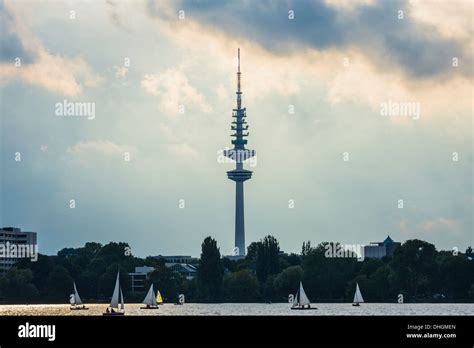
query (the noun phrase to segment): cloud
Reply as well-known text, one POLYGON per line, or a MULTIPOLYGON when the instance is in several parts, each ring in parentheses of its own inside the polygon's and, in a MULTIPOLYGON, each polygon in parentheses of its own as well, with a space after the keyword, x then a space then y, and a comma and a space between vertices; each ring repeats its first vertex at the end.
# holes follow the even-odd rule
POLYGON ((95 75, 87 63, 80 58, 69 58, 57 55, 52 55, 34 36, 27 24, 27 16, 23 11, 23 7, 8 2, 8 8, 0 2, 0 20, 2 20, 2 32, 0 36, 1 49, 2 53, 0 59, 0 84, 6 84, 15 81, 20 81, 46 89, 52 92, 71 97, 81 95, 84 87, 95 87, 101 82, 101 78, 95 75), (21 66, 15 66, 15 57, 21 58, 21 66))
POLYGON ((35 57, 34 53, 26 50, 17 34, 12 30, 14 23, 14 18, 7 10, 4 5, 3 1, 0 1, 0 21, 1 25, 0 38, 0 62, 8 62, 12 63, 15 59, 15 58, 20 57, 24 63, 30 63, 35 57))
POLYGON ((473 33, 474 29, 472 25, 472 2, 461 0, 447 2, 443 1, 439 1, 433 2, 430 6, 426 6, 424 2, 411 0, 409 2, 410 15, 413 19, 419 22, 422 22, 435 28, 437 33, 438 34, 445 38, 450 39, 464 40, 472 42, 473 33))
POLYGON ((376 0, 324 0, 324 1, 326 5, 341 9, 348 10, 354 10, 358 8, 360 6, 370 5, 374 5, 376 2, 376 0))
MULTIPOLYGON (((200 59, 202 68, 210 61, 208 68, 231 76, 229 86, 235 86, 235 76, 228 73, 235 70, 232 64, 237 46, 241 48, 244 100, 262 98, 275 93, 282 96, 298 96, 302 91, 321 86, 326 91, 328 101, 333 105, 341 103, 365 103, 377 114, 380 110, 380 104, 389 100, 400 102, 417 102, 421 104, 422 112, 421 118, 442 117, 458 114, 470 116, 472 105, 471 97, 472 81, 465 73, 472 60, 467 55, 459 67, 452 67, 452 55, 454 51, 463 55, 469 45, 461 45, 462 41, 448 41, 434 33, 430 39, 430 31, 423 34, 417 33, 420 28, 414 19, 409 18, 410 9, 416 6, 436 6, 436 4, 416 3, 406 7, 404 23, 398 23, 396 6, 386 10, 394 14, 394 19, 385 25, 397 25, 391 34, 389 29, 380 30, 371 27, 369 20, 385 22, 386 12, 379 15, 369 11, 383 12, 378 3, 360 2, 348 9, 318 3, 329 17, 337 16, 340 20, 330 20, 327 36, 331 42, 317 44, 310 40, 288 37, 297 34, 293 32, 279 35, 280 27, 268 24, 273 30, 263 30, 261 22, 252 23, 254 14, 232 19, 227 25, 221 24, 232 11, 245 11, 232 8, 232 3, 199 3, 203 6, 182 2, 177 5, 165 5, 161 2, 149 2, 148 13, 157 20, 161 32, 169 37, 186 55, 200 59), (248 28, 254 26, 255 34, 244 36, 233 35, 228 28, 238 24, 248 28), (345 20, 345 16, 365 17, 357 23, 349 17, 353 28, 338 29, 339 34, 331 33, 345 20), (444 59, 438 60, 440 54, 433 51, 441 48, 445 45, 460 45, 458 50, 442 52, 444 59), (177 7, 186 10, 186 20, 177 20, 177 7), (270 41, 276 38, 281 41, 281 47, 271 48, 271 42, 266 41, 267 35, 270 41), (428 41, 421 45, 426 52, 417 52, 417 40, 423 41, 426 35, 428 41), (403 37, 407 38, 408 52, 404 52, 403 37), (397 53, 391 54, 388 45, 393 48, 398 45, 397 53), (345 58, 349 61, 348 67, 342 64, 345 58), (200 13, 209 8, 210 14, 200 13), (392 43, 393 35, 399 35, 392 43), (414 55, 412 62, 409 54, 414 55), (286 44, 292 46, 283 49, 286 44), (437 60, 432 65, 431 59, 437 60), (407 66, 398 63, 405 62, 407 66)), ((275 7, 281 10, 281 3, 268 7, 268 14, 259 7, 239 3, 250 12, 255 11, 262 17, 277 17, 275 7)), ((309 17, 300 9, 295 15, 302 12, 304 17, 299 26, 312 25, 316 20, 309 17)), ((213 87, 219 97, 227 97, 219 84, 213 87)), ((399 118, 395 122, 406 125, 405 119, 399 118)), ((286 11, 283 20, 287 22, 286 11)), ((320 24, 314 23, 316 29, 320 24)))
POLYGON ((129 70, 128 68, 124 66, 118 67, 119 66, 114 66, 115 73, 115 77, 118 79, 125 79, 125 78, 128 74, 129 70))
POLYGON ((112 142, 108 140, 98 140, 94 141, 82 141, 70 147, 68 147, 66 151, 67 153, 75 156, 90 155, 94 156, 99 155, 107 157, 123 157, 125 152, 130 152, 135 151, 134 147, 123 145, 119 145, 112 142))
MULTIPOLYGON (((444 117, 450 117, 455 114, 462 113, 469 114, 472 106, 471 98, 472 82, 455 74, 450 79, 446 79, 441 83, 429 80, 410 79, 401 74, 396 70, 388 70, 380 71, 361 52, 353 50, 346 53, 350 58, 349 68, 341 69, 335 68, 320 72, 329 82, 328 99, 331 104, 350 102, 358 103, 364 102, 375 112, 379 114, 381 103, 390 100, 400 102, 418 102, 421 106, 421 119, 430 118, 435 116, 444 117), (448 111, 448 114, 441 114, 448 111)), ((405 120, 402 118, 391 118, 397 122, 405 120)))
POLYGON ((211 106, 207 103, 205 97, 200 93, 190 84, 186 75, 179 69, 170 69, 158 74, 148 74, 144 76, 141 82, 142 87, 151 95, 159 97, 160 103, 160 107, 166 112, 173 115, 178 113, 179 107, 180 105, 184 105, 186 109, 190 106, 195 106, 205 112, 209 112, 212 110, 211 106))
POLYGON ((73 97, 82 94, 84 86, 89 87, 95 87, 101 82, 101 78, 94 75, 89 67, 83 60, 78 58, 72 59, 51 55, 42 49, 37 52, 38 56, 37 60, 33 63, 16 67, 11 63, 5 64, 0 64, 0 83, 3 84, 18 80, 43 88, 61 95, 73 97))
POLYGON ((428 240, 438 240, 443 239, 451 243, 455 240, 463 235, 463 225, 457 220, 441 217, 437 217, 416 222, 412 222, 405 220, 400 221, 399 225, 399 229, 402 236, 407 239, 416 238, 420 238, 428 240))
MULTIPOLYGON (((185 24, 159 21, 160 32, 168 37, 174 45, 186 58, 193 57, 193 62, 188 65, 192 67, 199 66, 199 71, 202 79, 207 79, 201 73, 206 70, 213 71, 215 76, 221 73, 227 84, 219 83, 214 86, 213 91, 219 98, 225 98, 235 104, 236 76, 237 64, 236 66, 237 47, 241 47, 242 85, 244 101, 263 98, 274 93, 283 96, 291 96, 301 92, 301 82, 315 69, 306 70, 309 60, 296 54, 290 57, 278 56, 270 53, 261 47, 250 42, 241 41, 212 30, 198 22, 188 21, 185 24)), ((313 60, 313 64, 318 62, 313 60)))
MULTIPOLYGON (((176 18, 178 9, 183 9, 187 14, 186 21, 196 21, 216 31, 220 31, 231 37, 253 41, 273 53, 283 55, 288 55, 295 51, 310 48, 317 50, 334 49, 349 49, 356 46, 367 52, 367 56, 376 64, 386 67, 394 65, 413 78, 425 78, 450 72, 451 60, 454 55, 466 61, 472 60, 472 53, 464 48, 463 42, 438 35, 427 21, 416 21, 420 16, 411 19, 411 9, 427 8, 438 5, 435 3, 411 4, 405 1, 361 2, 350 6, 353 10, 349 11, 331 3, 304 0, 300 1, 262 1, 257 5, 252 2, 216 1, 196 2, 181 0, 165 5, 155 2, 150 3, 148 10, 151 15, 173 22, 176 18), (290 20, 287 15, 289 10, 294 11, 294 19, 290 20), (398 19, 398 10, 404 11, 404 19, 398 19)), ((466 75, 471 75, 469 64, 465 64, 459 71, 466 75)), ((463 30, 469 32, 469 25, 463 30)))
POLYGON ((181 143, 179 144, 168 144, 166 145, 166 149, 174 156, 184 158, 195 160, 196 160, 200 157, 197 150, 186 143, 181 143))
POLYGON ((424 221, 421 225, 421 229, 427 233, 431 233, 436 231, 441 230, 445 232, 458 232, 459 228, 459 223, 455 220, 443 218, 436 218, 438 219, 424 221))
POLYGON ((107 7, 107 11, 110 21, 118 28, 130 33, 131 31, 129 27, 126 23, 126 19, 130 17, 130 12, 136 7, 135 3, 119 1, 111 0, 107 0, 106 3, 107 7))

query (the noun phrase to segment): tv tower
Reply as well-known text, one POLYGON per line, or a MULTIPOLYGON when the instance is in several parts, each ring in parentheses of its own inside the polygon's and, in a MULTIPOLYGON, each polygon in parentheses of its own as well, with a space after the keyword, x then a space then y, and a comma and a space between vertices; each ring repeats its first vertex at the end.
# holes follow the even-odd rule
POLYGON ((240 47, 238 51, 237 91, 236 93, 237 99, 237 108, 233 109, 232 117, 234 118, 230 129, 235 132, 230 136, 235 138, 231 142, 235 148, 224 151, 224 155, 236 162, 236 169, 227 172, 228 178, 236 183, 236 197, 235 220, 235 244, 234 255, 244 256, 246 252, 245 241, 244 208, 244 188, 243 183, 252 177, 252 171, 243 168, 243 162, 248 159, 252 158, 256 155, 256 151, 244 148, 248 141, 244 138, 249 135, 247 122, 245 121, 246 115, 246 107, 242 108, 241 74, 240 67, 240 47))

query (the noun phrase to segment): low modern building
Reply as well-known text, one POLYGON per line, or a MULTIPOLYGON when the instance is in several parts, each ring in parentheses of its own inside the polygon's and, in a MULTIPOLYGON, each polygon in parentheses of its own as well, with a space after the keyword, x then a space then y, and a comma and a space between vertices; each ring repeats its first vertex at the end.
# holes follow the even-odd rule
POLYGON ((194 257, 189 256, 177 255, 167 256, 159 255, 157 256, 153 256, 153 258, 158 259, 162 259, 167 263, 173 263, 171 264, 178 263, 185 264, 194 263, 198 261, 198 259, 194 257))
MULTIPOLYGON (((5 249, 7 245, 11 248, 11 246, 28 245, 37 247, 37 232, 27 232, 23 231, 19 228, 11 227, 4 227, 0 229, 0 244, 4 246, 3 248, 5 249)), ((19 259, 19 257, 3 257, 3 255, 0 255, 0 275, 4 275, 19 259)))
POLYGON ((373 242, 369 245, 364 247, 364 258, 382 258, 386 256, 391 256, 396 248, 402 244, 394 241, 388 236, 383 242, 373 242))
POLYGON ((189 264, 186 264, 176 263, 174 264, 166 264, 166 267, 170 268, 172 271, 177 273, 185 277, 189 280, 191 280, 196 277, 197 273, 197 267, 193 265, 189 264))
POLYGON ((142 266, 140 267, 135 267, 135 272, 128 274, 131 278, 131 288, 132 292, 139 291, 146 291, 145 285, 146 281, 148 278, 150 273, 154 271, 155 269, 154 267, 142 266))
POLYGON ((167 256, 159 255, 152 257, 156 259, 160 259, 164 260, 166 267, 171 269, 175 272, 180 274, 185 277, 189 280, 193 279, 197 273, 197 266, 198 258, 186 255, 177 255, 167 256))

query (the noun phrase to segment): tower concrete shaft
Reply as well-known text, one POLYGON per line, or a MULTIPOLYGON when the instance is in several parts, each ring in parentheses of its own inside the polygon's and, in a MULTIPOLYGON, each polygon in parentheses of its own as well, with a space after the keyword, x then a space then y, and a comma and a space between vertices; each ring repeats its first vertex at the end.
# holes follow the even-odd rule
POLYGON ((236 182, 236 196, 235 219, 235 254, 241 255, 245 255, 245 236, 244 213, 244 186, 243 182, 236 182))

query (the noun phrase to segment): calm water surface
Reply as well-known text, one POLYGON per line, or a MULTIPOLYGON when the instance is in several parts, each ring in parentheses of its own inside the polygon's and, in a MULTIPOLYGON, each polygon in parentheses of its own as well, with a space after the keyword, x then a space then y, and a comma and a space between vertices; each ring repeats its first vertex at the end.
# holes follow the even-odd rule
MULTIPOLYGON (((319 310, 301 311, 290 310, 290 305, 281 303, 273 304, 250 303, 242 304, 229 303, 215 304, 196 304, 191 303, 178 306, 171 304, 162 305, 158 310, 141 310, 142 304, 125 304, 126 315, 138 316, 143 315, 159 315, 164 316, 187 315, 303 315, 317 315, 321 316, 330 315, 427 315, 474 315, 474 304, 413 304, 383 303, 365 303, 358 307, 354 307, 349 303, 324 303, 312 304, 319 310)), ((80 311, 71 311, 68 305, 0 305, 0 316, 17 315, 101 315, 107 304, 87 304, 90 310, 80 311)))

